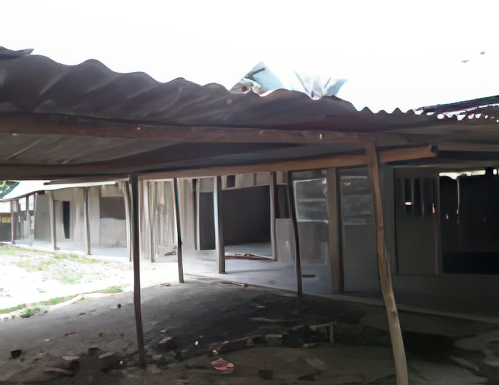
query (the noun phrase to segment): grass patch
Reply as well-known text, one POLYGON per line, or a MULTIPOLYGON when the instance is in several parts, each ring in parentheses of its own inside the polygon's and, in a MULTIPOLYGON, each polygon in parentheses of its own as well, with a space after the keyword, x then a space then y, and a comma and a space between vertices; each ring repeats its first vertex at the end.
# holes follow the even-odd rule
POLYGON ((28 253, 44 254, 47 252, 42 252, 38 250, 21 247, 17 246, 5 245, 0 245, 0 255, 4 255, 25 256, 29 256, 28 253))
POLYGON ((16 305, 18 306, 8 308, 0 309, 0 314, 5 314, 10 313, 17 310, 23 309, 26 306, 22 305, 16 305))
POLYGON ((37 304, 42 305, 46 305, 50 306, 58 304, 64 302, 69 301, 79 295, 77 294, 73 295, 71 295, 62 297, 58 297, 43 301, 41 301, 37 304))
POLYGON ((118 286, 113 286, 100 290, 93 291, 85 294, 104 293, 120 293, 123 291, 122 287, 118 286))
POLYGON ((23 259, 14 263, 16 266, 32 273, 40 272, 44 273, 42 279, 44 281, 51 280, 55 280, 67 285, 79 284, 84 276, 85 275, 81 272, 83 267, 80 265, 87 264, 100 263, 99 259, 91 258, 86 256, 74 254, 67 254, 45 253, 45 255, 19 255, 22 257, 31 257, 23 259))
POLYGON ((20 317, 23 318, 28 318, 41 311, 41 309, 37 307, 33 307, 35 308, 30 308, 26 309, 25 313, 21 314, 20 317))

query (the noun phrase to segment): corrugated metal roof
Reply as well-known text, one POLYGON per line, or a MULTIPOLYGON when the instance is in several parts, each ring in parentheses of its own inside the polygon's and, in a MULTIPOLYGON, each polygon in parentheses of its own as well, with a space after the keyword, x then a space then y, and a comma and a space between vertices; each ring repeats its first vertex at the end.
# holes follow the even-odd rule
POLYGON ((499 110, 493 97, 486 101, 470 101, 460 105, 428 107, 404 113, 399 110, 374 113, 368 109, 358 111, 349 103, 336 97, 325 97, 314 101, 302 92, 278 90, 263 98, 253 93, 235 94, 216 84, 201 86, 183 79, 160 83, 143 73, 120 74, 112 71, 96 60, 90 60, 75 66, 62 65, 42 56, 23 55, 15 58, 0 58, 0 176, 12 179, 69 177, 87 175, 121 176, 128 174, 188 168, 212 167, 314 157, 363 150, 363 144, 355 138, 374 134, 378 136, 378 146, 435 144, 448 140, 499 143, 499 110))

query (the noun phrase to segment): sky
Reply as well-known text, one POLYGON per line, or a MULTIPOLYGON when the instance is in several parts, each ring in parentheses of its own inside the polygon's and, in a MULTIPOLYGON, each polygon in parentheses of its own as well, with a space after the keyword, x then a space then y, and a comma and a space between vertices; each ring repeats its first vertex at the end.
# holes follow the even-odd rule
POLYGON ((33 54, 43 55, 63 64, 74 65, 89 59, 97 59, 113 70, 119 72, 143 71, 162 83, 180 77, 200 84, 219 83, 230 89, 254 66, 263 60, 275 74, 285 80, 290 78, 295 70, 327 77, 348 79, 337 96, 352 102, 358 110, 367 106, 374 111, 383 109, 389 112, 398 107, 403 110, 441 103, 447 103, 499 94, 499 31, 497 27, 498 1, 364 1, 216 1, 115 1, 109 0, 65 1, 14 1, 0 0, 0 45, 10 49, 34 48, 33 54))

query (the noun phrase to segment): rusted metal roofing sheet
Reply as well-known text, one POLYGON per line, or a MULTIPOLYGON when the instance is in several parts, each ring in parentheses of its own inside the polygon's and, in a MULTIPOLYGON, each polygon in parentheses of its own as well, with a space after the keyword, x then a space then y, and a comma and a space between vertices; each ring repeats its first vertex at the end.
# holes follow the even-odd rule
POLYGON ((113 72, 98 61, 90 60, 75 66, 62 65, 42 56, 23 54, 0 59, 0 179, 45 179, 86 175, 121 176, 128 174, 259 163, 318 157, 363 150, 365 135, 376 135, 378 147, 390 147, 431 144, 449 141, 499 143, 498 117, 499 113, 494 97, 486 101, 469 101, 465 106, 437 107, 404 113, 400 111, 374 113, 367 109, 358 112, 350 103, 331 96, 313 100, 301 92, 278 90, 264 97, 251 93, 235 94, 216 84, 201 86, 181 78, 162 84, 143 73, 122 74, 113 72))

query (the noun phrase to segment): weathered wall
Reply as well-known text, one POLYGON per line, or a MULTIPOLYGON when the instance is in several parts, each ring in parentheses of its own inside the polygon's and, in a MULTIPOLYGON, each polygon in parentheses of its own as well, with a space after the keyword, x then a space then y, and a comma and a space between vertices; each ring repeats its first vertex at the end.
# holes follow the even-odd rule
POLYGON ((51 240, 49 209, 49 194, 37 194, 37 200, 35 214, 35 231, 34 238, 38 240, 49 241, 51 240))
POLYGON ((167 181, 143 181, 140 185, 139 203, 140 217, 141 255, 142 259, 152 261, 161 256, 172 251, 176 243, 175 216, 174 209, 173 180, 167 181))

